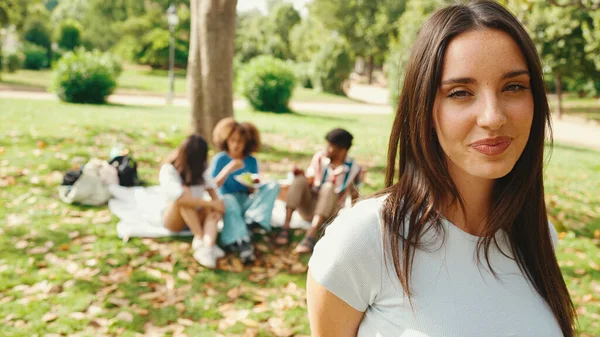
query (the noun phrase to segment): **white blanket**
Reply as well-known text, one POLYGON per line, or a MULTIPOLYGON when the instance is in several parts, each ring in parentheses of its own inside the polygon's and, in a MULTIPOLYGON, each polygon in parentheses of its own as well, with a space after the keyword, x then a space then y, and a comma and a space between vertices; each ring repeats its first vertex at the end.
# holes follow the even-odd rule
MULTIPOLYGON (((160 186, 142 187, 124 187, 117 185, 110 185, 109 190, 113 197, 109 202, 109 208, 111 212, 121 219, 117 226, 117 231, 118 237, 126 241, 131 237, 146 237, 189 236, 193 234, 189 231, 177 232, 172 232, 164 227, 162 211, 165 206, 165 202, 160 190, 160 186)), ((285 202, 277 200, 273 211, 271 223, 273 227, 281 227, 285 219, 285 202)), ((303 219, 295 211, 290 226, 293 228, 299 228, 308 229, 311 224, 303 219)), ((222 228, 222 220, 219 224, 219 228, 222 228)))

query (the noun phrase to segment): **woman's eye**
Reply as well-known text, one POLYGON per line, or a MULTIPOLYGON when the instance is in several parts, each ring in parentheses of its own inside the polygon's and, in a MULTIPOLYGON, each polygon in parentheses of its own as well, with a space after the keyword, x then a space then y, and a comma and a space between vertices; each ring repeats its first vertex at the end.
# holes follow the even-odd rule
POLYGON ((513 92, 517 92, 522 91, 526 89, 528 89, 528 87, 526 87, 520 84, 510 84, 512 85, 507 85, 504 89, 504 91, 513 92))
POLYGON ((450 98, 456 98, 460 99, 461 98, 465 98, 469 96, 473 96, 467 91, 463 90, 457 90, 450 92, 451 93, 447 96, 450 98))

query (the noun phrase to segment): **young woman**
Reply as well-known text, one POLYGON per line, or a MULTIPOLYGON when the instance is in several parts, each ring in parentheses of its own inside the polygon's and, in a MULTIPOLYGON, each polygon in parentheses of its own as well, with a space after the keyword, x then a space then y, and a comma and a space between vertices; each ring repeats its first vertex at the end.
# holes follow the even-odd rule
POLYGON ((521 336, 574 337, 575 311, 555 257, 557 234, 547 218, 542 174, 545 136, 549 131, 549 110, 543 84, 540 62, 533 42, 516 18, 494 1, 480 1, 472 4, 450 6, 436 12, 423 26, 413 47, 390 139, 385 190, 377 197, 361 202, 329 226, 324 237, 317 245, 310 261, 307 288, 308 311, 313 336, 423 336, 438 337, 521 336))
POLYGON ((212 159, 210 172, 225 203, 224 225, 220 237, 220 244, 230 250, 238 252, 243 263, 254 261, 254 251, 248 226, 257 225, 268 231, 271 229, 271 216, 276 198, 279 193, 279 186, 274 182, 263 184, 256 189, 246 186, 237 181, 235 177, 245 173, 259 174, 258 160, 251 154, 259 150, 260 144, 260 137, 257 129, 252 123, 238 123, 232 118, 227 118, 220 121, 216 126, 213 132, 214 143, 223 151, 217 154, 212 159))
POLYGON ((168 205, 163 212, 163 219, 165 227, 175 233, 189 228, 194 235, 192 246, 195 251, 194 257, 200 264, 209 268, 215 268, 217 258, 225 256, 223 252, 216 244, 217 232, 217 223, 221 218, 224 211, 224 204, 219 198, 215 190, 216 186, 207 170, 208 145, 204 139, 196 135, 191 135, 185 139, 165 163, 161 167, 159 175, 160 185, 168 205), (209 194, 212 200, 208 201, 204 200, 205 191, 209 194))

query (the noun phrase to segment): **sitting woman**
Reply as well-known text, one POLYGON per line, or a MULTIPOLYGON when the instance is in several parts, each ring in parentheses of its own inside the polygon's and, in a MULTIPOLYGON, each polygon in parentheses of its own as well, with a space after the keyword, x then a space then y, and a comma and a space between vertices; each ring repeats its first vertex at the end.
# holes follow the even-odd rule
POLYGON ((215 191, 216 186, 207 170, 207 163, 208 147, 206 141, 201 137, 194 134, 185 139, 161 167, 159 175, 160 186, 167 201, 167 205, 163 212, 163 219, 165 227, 174 232, 179 232, 189 228, 194 235, 192 247, 195 251, 194 258, 202 265, 209 268, 215 268, 217 258, 224 257, 224 252, 215 245, 218 231, 217 225, 224 211, 224 204, 215 191), (205 191, 209 194, 212 200, 208 201, 204 200, 205 191))
POLYGON ((240 183, 235 177, 248 173, 257 175, 259 171, 257 159, 250 154, 259 150, 260 144, 260 137, 257 129, 252 123, 238 123, 232 118, 227 118, 220 121, 216 126, 213 132, 213 139, 216 145, 222 152, 216 154, 211 163, 211 174, 225 203, 224 225, 220 237, 220 243, 229 250, 238 252, 243 263, 252 262, 255 258, 248 225, 257 225, 268 231, 271 229, 271 216, 276 198, 279 193, 279 187, 276 183, 258 184, 257 188, 240 183))

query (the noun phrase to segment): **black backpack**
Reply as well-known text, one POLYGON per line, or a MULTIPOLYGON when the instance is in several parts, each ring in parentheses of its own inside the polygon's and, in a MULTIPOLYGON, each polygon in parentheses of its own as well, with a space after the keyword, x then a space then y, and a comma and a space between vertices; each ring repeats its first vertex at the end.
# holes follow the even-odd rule
POLYGON ((132 158, 127 155, 123 156, 118 156, 112 159, 109 163, 110 165, 114 166, 117 170, 119 180, 119 184, 122 186, 130 187, 138 185, 140 183, 137 172, 137 164, 132 158))
POLYGON ((71 186, 75 184, 75 183, 79 178, 82 174, 82 170, 80 169, 78 170, 69 170, 64 174, 62 185, 67 186, 71 186))

